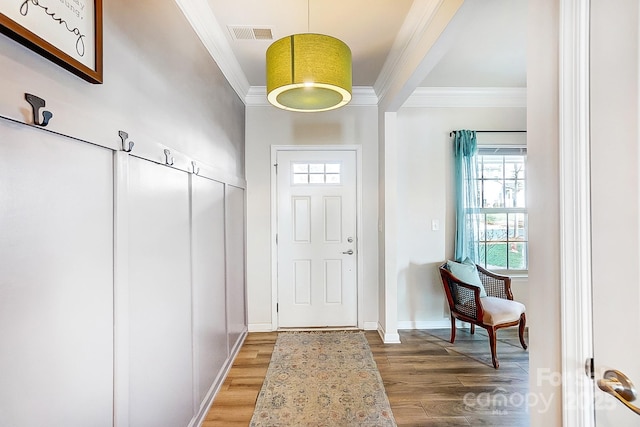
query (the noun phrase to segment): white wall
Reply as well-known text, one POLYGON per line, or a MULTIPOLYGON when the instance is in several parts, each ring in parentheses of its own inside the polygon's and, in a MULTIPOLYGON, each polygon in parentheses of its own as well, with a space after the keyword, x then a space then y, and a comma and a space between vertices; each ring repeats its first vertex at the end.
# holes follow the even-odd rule
MULTIPOLYGON (((455 200, 453 186, 453 143, 449 133, 455 129, 516 130, 526 130, 526 107, 480 108, 426 108, 404 107, 398 113, 398 232, 397 254, 398 272, 398 328, 433 328, 450 326, 449 316, 438 268, 442 262, 453 257, 455 228, 455 200), (438 221, 440 230, 432 231, 432 220, 438 221)), ((510 135, 513 143, 522 143, 523 139, 521 134, 496 135, 494 140, 490 134, 478 134, 478 144, 507 143, 510 135)), ((518 278, 513 281, 514 297, 527 305, 528 301, 528 288, 526 278, 518 278)))
POLYGON ((362 145, 363 183, 363 236, 359 236, 364 249, 363 260, 364 300, 363 310, 365 326, 374 321, 369 327, 375 328, 378 321, 378 238, 377 224, 378 218, 378 160, 377 107, 349 106, 333 111, 312 114, 287 112, 270 106, 249 106, 246 110, 246 160, 247 200, 247 279, 249 330, 263 331, 272 329, 271 244, 271 155, 271 145, 362 145))

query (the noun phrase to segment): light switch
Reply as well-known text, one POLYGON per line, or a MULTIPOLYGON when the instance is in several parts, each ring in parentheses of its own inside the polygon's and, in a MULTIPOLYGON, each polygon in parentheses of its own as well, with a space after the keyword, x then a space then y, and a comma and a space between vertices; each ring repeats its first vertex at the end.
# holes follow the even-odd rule
POLYGON ((440 228, 439 224, 439 220, 435 219, 434 218, 431 222, 431 227, 432 231, 438 231, 440 228))

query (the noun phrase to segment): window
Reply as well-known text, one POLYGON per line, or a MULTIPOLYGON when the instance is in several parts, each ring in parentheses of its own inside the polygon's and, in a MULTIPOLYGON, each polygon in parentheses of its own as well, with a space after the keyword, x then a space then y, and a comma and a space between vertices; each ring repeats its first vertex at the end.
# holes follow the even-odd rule
POLYGON ((489 270, 527 271, 528 267, 528 220, 526 206, 526 148, 495 148, 479 147, 477 157, 477 189, 480 208, 477 213, 478 235, 478 262, 489 270))
POLYGON ((340 184, 340 179, 341 163, 292 163, 293 180, 293 184, 340 184))

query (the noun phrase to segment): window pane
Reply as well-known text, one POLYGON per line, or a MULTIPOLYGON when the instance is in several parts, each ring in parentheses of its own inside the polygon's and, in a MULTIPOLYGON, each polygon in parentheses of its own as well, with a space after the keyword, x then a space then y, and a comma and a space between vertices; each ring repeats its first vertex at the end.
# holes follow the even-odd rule
POLYGON ((508 257, 508 261, 509 269, 523 270, 527 269, 527 264, 526 251, 527 243, 510 243, 509 246, 508 257))
POLYGON ((509 180, 505 180, 504 189, 505 187, 505 207, 515 207, 517 202, 516 201, 518 190, 518 184, 522 181, 509 180))
POLYGON ((327 174, 326 177, 326 183, 335 184, 339 184, 340 182, 340 174, 327 174))
POLYGON ((483 171, 482 176, 486 179, 496 178, 501 179, 503 178, 503 156, 483 156, 483 171))
POLYGON ((487 243, 486 253, 486 264, 488 269, 507 269, 507 243, 487 243))
POLYGON ((484 243, 479 243, 478 248, 477 257, 478 255, 478 262, 481 266, 486 267, 486 244, 484 243))
POLYGON ((491 241, 506 241, 507 233, 507 214, 487 214, 486 235, 486 240, 491 241))
POLYGON ((502 207, 504 206, 503 193, 503 180, 484 180, 484 207, 491 208, 502 207))
POLYGON ((485 217, 484 213, 477 216, 479 216, 478 227, 479 240, 483 241, 486 240, 486 230, 485 217))
POLYGON ((509 228, 510 226, 509 237, 509 241, 524 241, 528 240, 527 229, 527 215, 523 213, 516 214, 510 214, 510 221, 509 228))
POLYGON ((523 178, 523 180, 517 180, 516 185, 515 207, 519 207, 523 208, 526 207, 526 203, 525 188, 526 182, 523 178))
POLYGON ((485 203, 483 196, 483 182, 481 179, 477 179, 475 183, 476 193, 476 203, 480 203, 476 206, 480 207, 484 207, 484 203, 485 203))
POLYGON ((308 174, 294 174, 293 179, 294 184, 307 184, 308 182, 308 174))
POLYGON ((307 164, 298 163, 294 163, 293 166, 293 172, 296 173, 307 173, 309 165, 307 164))
POLYGON ((310 174, 309 177, 309 183, 316 184, 320 183, 324 183, 324 174, 310 174))
POLYGON ((324 173, 324 164, 311 164, 310 163, 309 168, 310 173, 324 173))
POLYGON ((329 163, 325 165, 326 171, 326 173, 340 173, 340 166, 342 166, 338 163, 334 164, 329 163))
POLYGON ((524 178, 524 158, 519 156, 505 156, 505 178, 510 179, 520 179, 524 178))

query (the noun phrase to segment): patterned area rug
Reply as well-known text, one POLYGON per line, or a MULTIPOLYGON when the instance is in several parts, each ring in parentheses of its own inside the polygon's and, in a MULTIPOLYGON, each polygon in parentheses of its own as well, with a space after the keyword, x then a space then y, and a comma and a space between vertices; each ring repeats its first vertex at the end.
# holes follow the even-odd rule
POLYGON ((263 386, 259 394, 250 427, 279 426, 328 427, 345 426, 396 426, 380 375, 363 332, 296 332, 279 334, 263 386))

